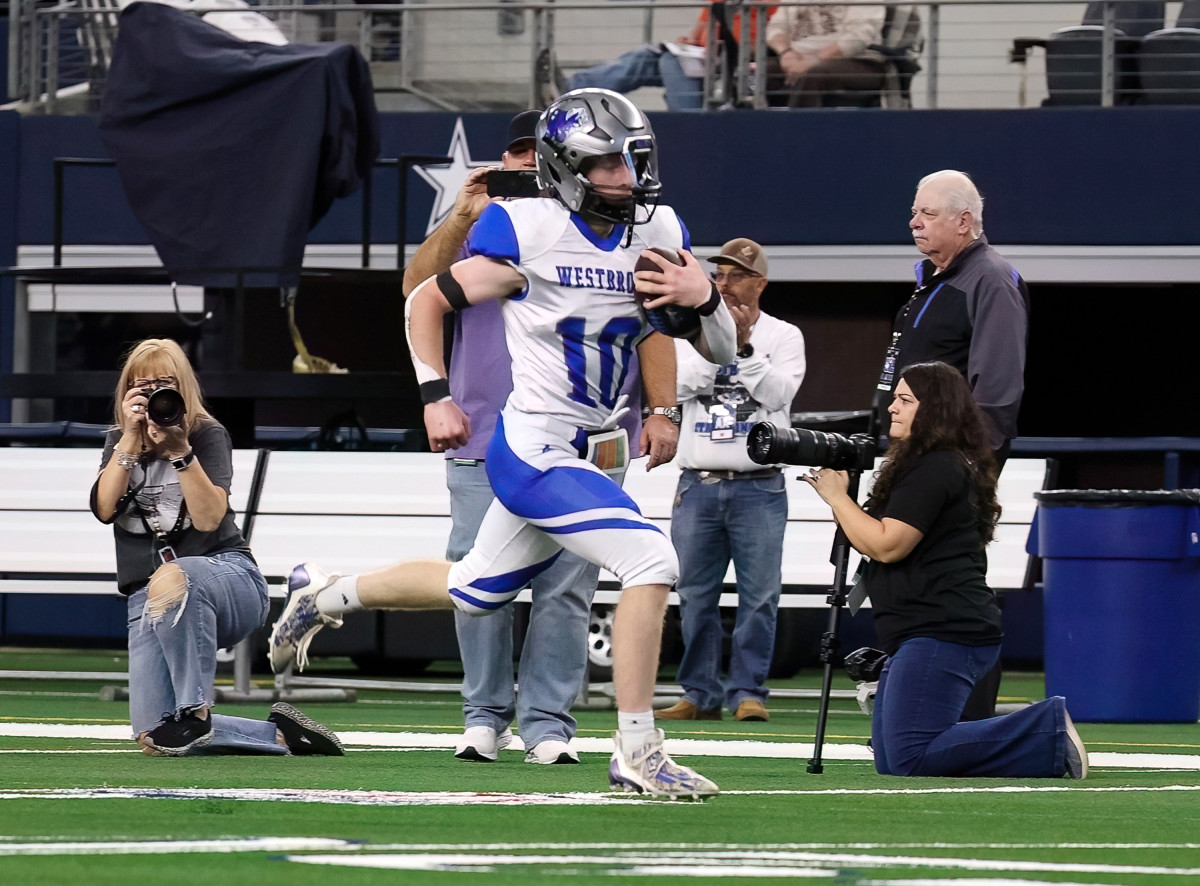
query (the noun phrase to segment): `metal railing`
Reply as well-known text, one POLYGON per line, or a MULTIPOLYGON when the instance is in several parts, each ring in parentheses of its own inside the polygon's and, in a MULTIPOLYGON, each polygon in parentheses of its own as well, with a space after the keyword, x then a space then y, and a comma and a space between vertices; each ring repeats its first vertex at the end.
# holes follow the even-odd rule
MULTIPOLYGON (((264 0, 251 9, 291 42, 341 41, 356 44, 370 63, 380 110, 509 110, 542 105, 569 73, 611 59, 640 44, 672 41, 692 28, 700 11, 713 5, 691 0, 482 0, 475 2, 322 3, 288 4, 264 0)), ((1103 17, 1082 40, 1069 46, 1071 62, 1054 96, 1047 70, 1047 53, 1061 54, 1057 33, 1083 22, 1085 4, 1022 0, 946 0, 916 5, 922 19, 924 46, 910 89, 913 108, 1010 108, 1043 102, 1113 104, 1128 96, 1128 71, 1135 66, 1136 45, 1121 33, 1130 26, 1116 0, 1103 3, 1103 17)), ((23 111, 50 113, 96 111, 102 96, 117 25, 118 0, 11 0, 8 90, 23 111)), ((717 53, 707 53, 703 92, 705 108, 767 107, 765 72, 765 28, 759 27, 752 52, 740 52, 735 70, 722 71, 717 53)), ((642 89, 634 97, 649 111, 664 107, 660 90, 642 89)), ((727 0, 730 10, 767 9, 761 0, 727 0)), ((214 0, 213 7, 196 6, 195 13, 230 13, 229 0, 214 0)), ((1167 3, 1165 19, 1145 24, 1160 27, 1174 20, 1179 3, 1167 3)), ((751 46, 747 15, 742 16, 741 46, 751 46)), ((832 4, 790 1, 779 5, 812 6, 832 4)))

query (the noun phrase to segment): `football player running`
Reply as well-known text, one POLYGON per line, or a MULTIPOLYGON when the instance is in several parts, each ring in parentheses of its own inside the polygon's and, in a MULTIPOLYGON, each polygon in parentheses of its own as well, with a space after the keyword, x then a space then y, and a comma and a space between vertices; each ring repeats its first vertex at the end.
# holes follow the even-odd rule
POLYGON ((543 112, 536 132, 539 178, 552 197, 493 203, 482 213, 467 244, 471 256, 420 285, 406 302, 406 333, 424 404, 431 448, 438 451, 467 442, 470 424, 450 395, 443 353, 443 319, 448 312, 500 298, 514 385, 484 460, 495 497, 470 552, 459 562, 412 560, 366 574, 340 576, 303 563, 290 576, 288 601, 269 641, 273 669, 304 666, 309 640, 324 626, 340 626, 343 614, 362 609, 457 609, 484 616, 508 603, 565 548, 617 575, 623 590, 614 619, 613 646, 618 725, 608 777, 613 788, 665 797, 700 798, 718 793, 716 784, 668 757, 652 713, 652 699, 668 592, 678 576, 678 560, 669 539, 641 513, 631 498, 604 471, 625 467, 629 447, 615 427, 624 406, 617 394, 636 350, 649 414, 642 427, 642 451, 649 454, 648 469, 673 459, 678 438, 674 342, 650 327, 646 311, 669 303, 699 310, 701 333, 694 346, 720 365, 733 361, 737 331, 728 310, 690 250, 690 235, 674 211, 658 202, 657 148, 648 119, 625 97, 605 90, 587 89, 566 93, 543 112), (679 249, 685 264, 676 266, 647 250, 651 246, 679 249), (641 254, 652 256, 660 271, 633 271, 641 254), (639 307, 634 285, 647 300, 639 307))

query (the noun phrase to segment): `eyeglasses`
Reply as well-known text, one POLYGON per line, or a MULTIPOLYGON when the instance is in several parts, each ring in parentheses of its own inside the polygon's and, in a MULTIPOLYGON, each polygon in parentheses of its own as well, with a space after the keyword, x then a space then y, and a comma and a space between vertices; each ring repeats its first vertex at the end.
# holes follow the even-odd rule
POLYGON ((129 383, 129 387, 134 388, 140 388, 152 386, 167 386, 174 387, 176 384, 176 379, 172 376, 163 376, 155 379, 141 378, 134 379, 129 383))
POLYGON ((718 271, 710 273, 709 278, 715 283, 720 284, 727 280, 732 284, 737 284, 748 278, 758 277, 762 276, 755 273, 750 273, 739 271, 732 271, 726 272, 718 271))

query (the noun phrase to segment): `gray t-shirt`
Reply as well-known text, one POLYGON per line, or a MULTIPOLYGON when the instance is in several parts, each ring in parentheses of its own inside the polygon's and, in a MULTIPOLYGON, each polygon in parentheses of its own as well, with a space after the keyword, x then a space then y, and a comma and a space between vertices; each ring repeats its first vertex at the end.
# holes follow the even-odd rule
MULTIPOLYGON (((229 551, 241 551, 249 555, 250 549, 236 524, 233 509, 229 508, 217 529, 209 533, 195 529, 187 510, 176 471, 167 460, 143 461, 131 469, 128 492, 121 498, 112 521, 115 536, 118 586, 122 593, 130 594, 142 587, 162 562, 160 551, 168 544, 177 557, 200 556, 229 551)), ((227 430, 215 419, 200 421, 188 437, 196 461, 215 485, 229 491, 232 479, 232 444, 227 430)), ((109 431, 100 464, 103 470, 121 436, 120 431, 109 431)), ((96 484, 91 491, 91 510, 96 513, 96 484)))

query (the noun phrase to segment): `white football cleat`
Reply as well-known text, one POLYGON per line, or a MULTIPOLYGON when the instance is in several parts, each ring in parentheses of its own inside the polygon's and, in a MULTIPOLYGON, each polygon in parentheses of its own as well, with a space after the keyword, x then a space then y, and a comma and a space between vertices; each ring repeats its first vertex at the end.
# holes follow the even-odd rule
POLYGON ((302 671, 308 662, 307 650, 313 636, 323 627, 340 628, 343 619, 320 613, 316 605, 316 595, 341 576, 328 574, 315 564, 301 564, 293 569, 289 577, 288 592, 284 608, 272 631, 269 642, 270 663, 274 673, 281 673, 294 663, 298 671, 302 671))
POLYGON ((614 737, 616 748, 610 761, 609 780, 614 789, 673 799, 680 798, 700 799, 718 794, 719 790, 714 783, 691 769, 675 763, 663 749, 664 735, 662 729, 655 729, 640 747, 624 749, 619 731, 614 737))

